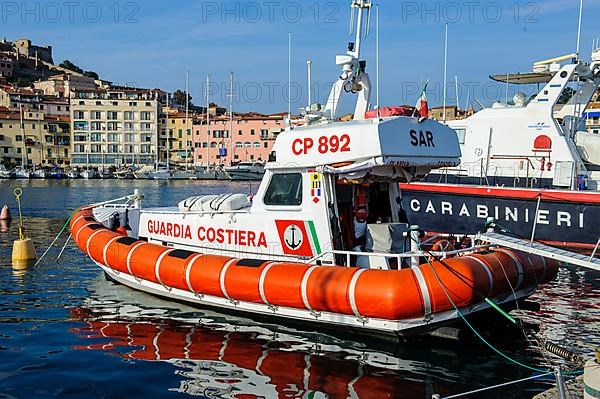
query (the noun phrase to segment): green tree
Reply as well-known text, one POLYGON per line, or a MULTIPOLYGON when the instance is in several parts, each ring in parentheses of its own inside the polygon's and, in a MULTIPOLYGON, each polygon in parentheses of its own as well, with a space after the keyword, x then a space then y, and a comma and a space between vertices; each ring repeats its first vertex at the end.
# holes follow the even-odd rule
POLYGON ((99 75, 96 72, 92 71, 85 71, 83 74, 84 76, 89 77, 95 79, 99 79, 99 75))
POLYGON ((81 68, 73 63, 69 60, 65 60, 59 64, 59 68, 60 67, 71 70, 72 71, 83 74, 85 72, 81 68))
MULTIPOLYGON (((173 103, 181 106, 185 106, 186 104, 186 95, 185 91, 179 90, 178 90, 173 93, 172 99, 173 103)), ((192 96, 188 96, 189 106, 193 106, 192 100, 192 96)))
POLYGON ((14 78, 13 83, 18 87, 31 87, 35 79, 31 78, 22 76, 16 76, 18 77, 14 78))

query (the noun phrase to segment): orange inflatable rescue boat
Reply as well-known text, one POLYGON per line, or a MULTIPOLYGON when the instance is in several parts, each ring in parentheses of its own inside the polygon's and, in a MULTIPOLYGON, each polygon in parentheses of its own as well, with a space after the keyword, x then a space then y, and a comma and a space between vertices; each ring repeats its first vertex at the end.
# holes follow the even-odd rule
MULTIPOLYGON (((368 1, 352 2, 358 16, 351 22, 358 38, 350 44, 343 55, 336 55, 336 64, 341 68, 325 105, 312 104, 304 110, 302 121, 286 119, 280 129, 260 139, 276 138, 259 187, 251 198, 244 194, 197 195, 167 207, 143 208, 139 193, 124 198, 125 204, 115 204, 114 200, 78 211, 71 220, 71 230, 77 244, 110 278, 135 289, 177 301, 264 316, 347 329, 351 328, 373 333, 416 334, 498 306, 509 308, 534 293, 538 285, 554 278, 558 264, 535 255, 480 244, 434 254, 420 249, 431 244, 418 241, 418 218, 409 218, 402 206, 401 183, 416 182, 435 169, 459 166, 462 155, 456 131, 432 119, 418 117, 409 110, 381 110, 369 114, 371 85, 365 61, 360 58, 363 14, 372 6, 368 1), (338 121, 342 96, 356 96, 353 120, 338 121)), ((442 220, 454 210, 422 204, 423 211, 442 220)), ((238 156, 228 153, 228 162, 238 156)))
POLYGON ((456 308, 464 315, 489 308, 484 299, 489 298, 498 304, 515 302, 531 294, 537 285, 548 281, 555 277, 558 265, 539 256, 503 249, 487 252, 478 252, 441 261, 428 262, 418 267, 398 270, 377 270, 340 266, 323 266, 294 262, 278 262, 213 255, 171 248, 128 237, 110 230, 95 219, 91 208, 76 213, 71 222, 71 231, 78 246, 111 277, 127 285, 158 295, 176 300, 271 316, 397 333, 431 328, 457 318, 456 308))

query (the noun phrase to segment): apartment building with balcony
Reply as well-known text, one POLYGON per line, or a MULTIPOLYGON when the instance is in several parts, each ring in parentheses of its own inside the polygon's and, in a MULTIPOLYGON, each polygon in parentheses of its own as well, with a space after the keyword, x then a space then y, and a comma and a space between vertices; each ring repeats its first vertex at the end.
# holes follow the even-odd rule
POLYGON ((285 129, 284 118, 283 114, 265 115, 254 113, 245 114, 235 114, 232 122, 228 115, 212 117, 208 126, 205 116, 194 121, 193 130, 194 162, 198 165, 225 165, 245 161, 261 161, 266 162, 269 158, 277 135, 285 129))
POLYGON ((152 90, 122 87, 115 87, 107 89, 83 90, 74 92, 71 97, 72 166, 115 166, 128 164, 149 165, 157 161, 161 108, 165 93, 157 89, 152 90))
POLYGON ((19 111, 2 108, 0 112, 0 159, 3 164, 11 166, 24 165, 40 167, 66 166, 70 164, 70 127, 69 118, 65 116, 49 116, 42 112, 22 111, 22 117, 19 111), (21 126, 21 116, 23 121, 21 126))

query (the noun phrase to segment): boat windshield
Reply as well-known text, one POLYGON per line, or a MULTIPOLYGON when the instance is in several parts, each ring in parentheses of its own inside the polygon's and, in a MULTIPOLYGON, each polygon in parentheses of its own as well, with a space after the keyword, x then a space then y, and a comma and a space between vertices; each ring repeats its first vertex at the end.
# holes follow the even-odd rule
POLYGON ((298 206, 302 204, 302 173, 279 173, 277 174, 273 174, 270 182, 264 197, 264 201, 265 205, 280 206, 298 206))

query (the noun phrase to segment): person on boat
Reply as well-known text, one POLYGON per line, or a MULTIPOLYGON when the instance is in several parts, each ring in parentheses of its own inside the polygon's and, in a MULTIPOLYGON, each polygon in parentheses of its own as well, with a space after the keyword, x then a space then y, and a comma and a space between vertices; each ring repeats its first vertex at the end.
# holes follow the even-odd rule
POLYGON ((356 210, 353 222, 354 230, 354 238, 353 249, 360 251, 365 251, 366 237, 367 224, 368 212, 366 207, 361 207, 356 210))

